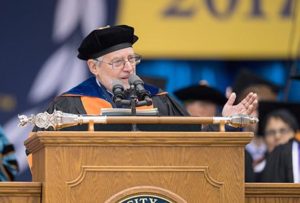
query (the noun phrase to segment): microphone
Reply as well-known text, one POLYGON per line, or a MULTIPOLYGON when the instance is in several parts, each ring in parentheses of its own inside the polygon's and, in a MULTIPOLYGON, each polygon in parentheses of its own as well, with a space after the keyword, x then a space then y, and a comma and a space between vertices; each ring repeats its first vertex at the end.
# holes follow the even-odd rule
POLYGON ((144 83, 141 79, 141 78, 136 75, 133 74, 132 76, 131 74, 128 80, 130 85, 135 87, 136 93, 139 101, 146 101, 146 105, 151 105, 152 103, 152 99, 151 99, 149 91, 147 91, 144 87, 144 83))
POLYGON ((122 81, 116 80, 115 79, 112 83, 112 91, 114 96, 113 97, 113 101, 117 104, 121 104, 121 101, 126 98, 124 91, 124 87, 121 82, 122 81))

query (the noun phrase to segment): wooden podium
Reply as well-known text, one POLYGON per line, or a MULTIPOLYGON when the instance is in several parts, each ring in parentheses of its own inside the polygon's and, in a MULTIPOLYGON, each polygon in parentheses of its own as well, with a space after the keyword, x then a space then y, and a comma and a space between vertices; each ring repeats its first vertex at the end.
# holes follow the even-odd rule
POLYGON ((32 154, 32 169, 33 181, 42 183, 42 203, 63 202, 100 202, 113 203, 118 202, 122 203, 151 202, 186 202, 190 203, 209 202, 245 202, 244 165, 244 147, 252 139, 252 134, 243 132, 135 132, 58 132, 35 132, 25 143, 26 147, 32 154))

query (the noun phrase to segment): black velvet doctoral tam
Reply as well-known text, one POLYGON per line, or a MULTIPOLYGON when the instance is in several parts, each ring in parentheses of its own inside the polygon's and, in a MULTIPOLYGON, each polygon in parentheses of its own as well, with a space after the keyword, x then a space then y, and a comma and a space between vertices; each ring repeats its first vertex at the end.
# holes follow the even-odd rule
POLYGON ((78 50, 79 54, 78 53, 78 58, 83 60, 94 59, 109 53, 115 51, 125 48, 131 47, 139 39, 134 33, 134 28, 126 25, 119 25, 117 26, 108 26, 101 28, 96 29, 91 32, 86 38, 84 38, 78 50))

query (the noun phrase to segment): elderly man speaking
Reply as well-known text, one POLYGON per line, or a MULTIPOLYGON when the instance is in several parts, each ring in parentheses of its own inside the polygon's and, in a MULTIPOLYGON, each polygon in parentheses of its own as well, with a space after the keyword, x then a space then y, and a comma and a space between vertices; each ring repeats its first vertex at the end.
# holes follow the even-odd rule
MULTIPOLYGON (((78 114, 99 115, 102 108, 121 108, 118 104, 113 101, 113 85, 114 81, 120 81, 125 90, 129 88, 129 77, 136 73, 136 67, 141 61, 141 56, 136 53, 132 46, 139 39, 134 33, 134 28, 126 25, 119 25, 117 26, 108 26, 93 30, 82 42, 78 50, 78 58, 86 61, 89 69, 93 76, 88 79, 77 86, 57 97, 50 105, 47 111, 51 114, 54 110, 59 110, 68 113, 78 114)), ((144 83, 144 88, 149 94, 149 96, 152 100, 152 105, 144 108, 157 108, 160 116, 188 116, 186 110, 182 108, 165 92, 156 87, 144 83)), ((257 105, 257 95, 253 93, 249 93, 239 104, 233 105, 236 97, 235 93, 232 93, 224 107, 223 106, 222 116, 228 116, 236 114, 251 114, 257 105)))

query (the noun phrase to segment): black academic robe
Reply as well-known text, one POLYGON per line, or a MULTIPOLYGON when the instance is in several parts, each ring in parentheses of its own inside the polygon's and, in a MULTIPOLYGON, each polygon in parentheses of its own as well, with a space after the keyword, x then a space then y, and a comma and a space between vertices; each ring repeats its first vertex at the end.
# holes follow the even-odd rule
POLYGON ((245 166, 245 182, 255 182, 255 175, 254 173, 252 163, 253 165, 253 160, 250 154, 246 149, 245 152, 245 164, 244 162, 245 166))
POLYGON ((294 140, 296 139, 292 139, 287 143, 276 147, 273 151, 268 157, 266 161, 266 166, 262 174, 262 182, 294 182, 293 175, 292 153, 292 145, 294 140))
MULTIPOLYGON (((117 107, 116 106, 112 99, 112 95, 101 85, 98 85, 95 78, 92 77, 58 97, 52 102, 47 110, 48 113, 52 113, 54 109, 60 111, 67 113, 78 114, 89 114, 90 110, 89 111, 87 107, 90 105, 83 102, 99 102, 99 109, 106 107, 109 105, 113 108, 117 107), (83 98, 88 98, 88 100, 84 100, 83 98)), ((157 108, 160 116, 190 116, 184 108, 183 108, 173 99, 165 92, 155 87, 149 85, 145 85, 145 89, 148 90, 151 96, 154 108, 157 108)), ((161 131, 201 131, 201 125, 138 125, 138 130, 161 131)), ((96 125, 94 130, 111 131, 126 131, 131 130, 131 125, 125 125, 116 124, 112 125, 96 125)), ((82 126, 77 126, 65 128, 62 130, 87 130, 87 124, 82 126)), ((37 131, 44 130, 35 127, 33 131, 37 131)))

